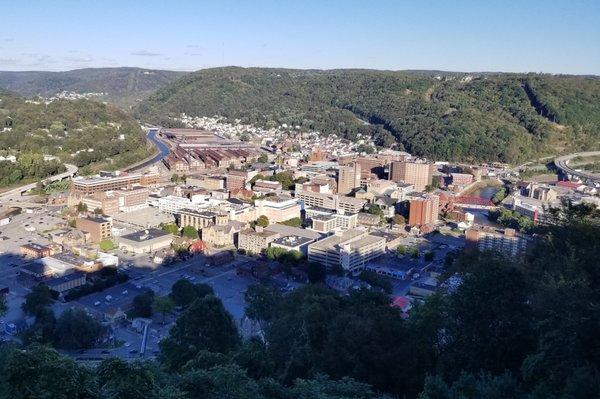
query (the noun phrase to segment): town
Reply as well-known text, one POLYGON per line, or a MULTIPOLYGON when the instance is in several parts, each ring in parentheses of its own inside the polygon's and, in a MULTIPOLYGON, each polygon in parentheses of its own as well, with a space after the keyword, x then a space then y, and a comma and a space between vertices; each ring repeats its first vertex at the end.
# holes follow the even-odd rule
POLYGON ((504 164, 476 164, 432 162, 399 150, 377 150, 367 137, 356 143, 317 132, 307 133, 286 125, 268 130, 214 118, 182 118, 187 128, 146 127, 149 140, 166 151, 126 170, 80 176, 71 171, 54 180, 10 190, 0 194, 0 256, 3 269, 0 284, 8 309, 0 325, 3 341, 19 340, 33 327, 41 306, 49 306, 57 317, 77 309, 100 327, 96 335, 60 351, 77 359, 94 361, 113 356, 129 359, 154 358, 182 308, 177 293, 188 286, 208 286, 223 303, 245 337, 260 334, 260 325, 245 315, 245 294, 250 286, 261 283, 285 294, 305 284, 317 282, 343 294, 365 287, 384 292, 405 318, 410 318, 411 308, 441 288, 460 284, 460 278, 447 275, 447 267, 465 251, 494 250, 510 258, 519 258, 535 238, 530 233, 535 225, 550 223, 549 210, 564 202, 599 204, 597 177, 560 169, 555 175, 527 178, 527 164, 514 168, 504 164))

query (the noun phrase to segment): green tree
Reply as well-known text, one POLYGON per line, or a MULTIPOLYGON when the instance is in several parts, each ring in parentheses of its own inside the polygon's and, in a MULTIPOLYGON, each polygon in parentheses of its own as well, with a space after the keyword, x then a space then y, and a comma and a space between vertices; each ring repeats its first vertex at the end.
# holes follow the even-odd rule
POLYGON ((154 309, 162 315, 162 319, 163 325, 165 322, 166 313, 167 314, 171 313, 174 309, 175 305, 172 299, 167 296, 162 297, 155 298, 154 305, 154 309))
POLYGON ((6 300, 6 296, 2 294, 0 294, 0 317, 5 315, 8 311, 8 305, 6 300))
POLYGON ((25 300, 22 306, 22 310, 27 314, 32 315, 36 315, 41 309, 46 307, 50 305, 53 301, 53 297, 52 293, 50 289, 47 285, 43 283, 33 287, 29 293, 25 296, 25 300))
POLYGON ((160 378, 153 365, 148 362, 127 362, 123 360, 115 358, 111 358, 102 361, 97 370, 99 389, 101 397, 120 399, 158 399, 162 397, 160 394, 160 378))
POLYGON ((281 222, 278 222, 281 224, 294 227, 301 227, 302 225, 302 221, 300 218, 296 217, 295 218, 289 219, 285 221, 281 222))
POLYGON ((245 341, 240 349, 236 352, 231 360, 234 363, 240 366, 250 377, 255 379, 268 378, 273 375, 274 365, 268 354, 266 343, 258 337, 253 337, 250 339, 245 341))
POLYGON ((395 251, 396 255, 399 257, 403 257, 406 253, 406 247, 402 245, 398 245, 398 246, 395 251))
POLYGON ((269 224, 269 220, 267 216, 263 215, 260 215, 256 221, 256 225, 263 228, 268 226, 269 224))
POLYGON ((0 390, 2 397, 18 399, 39 398, 61 398, 91 399, 96 398, 97 384, 91 369, 80 366, 70 358, 60 356, 55 350, 45 346, 33 345, 26 350, 22 350, 15 347, 8 347, 0 351, 0 390))
POLYGON ((383 211, 379 205, 375 204, 370 204, 369 206, 368 204, 367 212, 374 215, 379 215, 377 216, 383 217, 384 215, 383 211))
POLYGON ((213 288, 206 284, 194 284, 186 279, 180 279, 173 284, 169 296, 173 301, 176 306, 186 307, 188 306, 197 299, 200 299, 208 295, 214 295, 213 288))
POLYGON ((268 157, 266 153, 262 153, 258 158, 258 162, 263 163, 267 163, 268 161, 268 157))
POLYGON ((138 317, 149 318, 153 315, 154 295, 155 297, 153 290, 148 289, 138 294, 133 298, 132 307, 130 314, 131 317, 138 317))
POLYGON ((491 200, 494 204, 499 204, 506 198, 507 192, 506 188, 502 187, 500 190, 495 193, 491 200))
POLYGON ((404 225, 406 222, 406 220, 404 216, 397 214, 393 216, 393 223, 396 225, 404 225))
POLYGON ((116 246, 114 242, 110 239, 104 239, 100 241, 99 246, 102 251, 110 251, 116 248, 116 246))
POLYGON ((162 227, 163 231, 175 235, 179 235, 179 229, 176 224, 170 223, 168 224, 164 224, 162 227))
POLYGON ((414 259, 418 259, 420 257, 420 253, 418 249, 419 248, 412 248, 410 252, 412 258, 414 259))
POLYGON ((98 339, 102 330, 101 325, 84 311, 80 309, 68 309, 62 313, 56 322, 55 335, 55 346, 62 349, 84 349, 92 347, 98 339))
POLYGON ((359 279, 363 280, 372 286, 380 288, 386 292, 391 294, 393 286, 389 277, 378 274, 376 272, 368 270, 363 270, 359 275, 359 279))
POLYGON ((182 230, 182 236, 193 239, 198 239, 199 236, 198 231, 197 229, 191 226, 184 226, 182 230))
POLYGON ((245 313, 250 319, 257 321, 267 321, 271 320, 275 313, 277 306, 283 297, 280 292, 266 285, 258 283, 260 284, 256 284, 250 285, 246 291, 244 296, 246 304, 245 313))
POLYGON ((426 251, 424 255, 424 260, 430 262, 434 260, 434 252, 430 251, 426 251))
POLYGON ((307 262, 307 271, 308 279, 310 283, 324 283, 326 276, 326 268, 322 264, 315 262, 307 262))
POLYGON ((201 350, 205 350, 222 353, 226 353, 236 348, 241 342, 234 322, 231 316, 225 309, 220 300, 212 295, 208 295, 203 298, 195 300, 179 318, 167 338, 160 342, 161 358, 164 365, 169 369, 174 370, 179 368, 194 357, 201 350))
POLYGON ((81 202, 79 202, 76 207, 77 211, 81 213, 82 212, 87 212, 88 209, 87 204, 85 204, 81 202))
POLYGON ((444 329, 447 338, 442 355, 438 361, 439 368, 454 378, 458 377, 456 365, 460 363, 462 370, 476 372, 482 369, 497 373, 507 370, 518 370, 533 343, 533 334, 531 322, 531 309, 527 302, 526 278, 513 264, 507 264, 505 259, 487 253, 462 261, 458 268, 465 270, 460 274, 464 282, 445 300, 444 329))
POLYGON ((56 319, 52 310, 48 307, 39 309, 36 315, 35 322, 32 326, 26 329, 22 334, 23 342, 28 345, 36 343, 43 344, 51 344, 54 339, 54 332, 56 324, 56 319))

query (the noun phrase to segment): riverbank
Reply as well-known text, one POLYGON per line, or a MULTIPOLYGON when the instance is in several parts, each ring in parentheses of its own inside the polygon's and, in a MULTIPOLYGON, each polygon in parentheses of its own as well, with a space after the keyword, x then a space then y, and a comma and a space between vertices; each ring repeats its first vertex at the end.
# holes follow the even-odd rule
POLYGON ((503 182, 498 179, 486 179, 474 183, 470 185, 458 194, 460 196, 471 196, 491 199, 503 186, 503 182))
POLYGON ((147 140, 155 146, 155 151, 152 156, 150 156, 141 161, 129 166, 123 170, 130 172, 138 170, 158 162, 168 155, 170 152, 170 147, 163 141, 159 138, 158 133, 158 129, 149 129, 147 136, 147 140))

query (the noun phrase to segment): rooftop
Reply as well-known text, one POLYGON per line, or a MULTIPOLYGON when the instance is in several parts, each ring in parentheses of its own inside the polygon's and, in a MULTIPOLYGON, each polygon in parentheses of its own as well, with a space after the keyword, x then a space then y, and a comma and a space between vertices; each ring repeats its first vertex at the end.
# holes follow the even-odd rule
POLYGON ((315 240, 323 236, 320 233, 310 230, 303 229, 298 227, 289 226, 281 224, 271 224, 264 229, 266 230, 276 232, 283 236, 287 236, 294 235, 311 239, 315 240))
POLYGON ((290 247, 295 247, 307 244, 312 242, 315 240, 310 238, 293 235, 288 235, 279 238, 273 241, 273 243, 283 246, 290 247))
POLYGON ((361 236, 365 235, 366 231, 361 229, 351 229, 343 231, 341 234, 335 234, 315 242, 310 246, 313 248, 325 250, 343 244, 350 243, 351 241, 360 239, 361 236))
POLYGON ((171 234, 159 229, 153 228, 149 228, 151 229, 142 230, 129 234, 120 237, 123 239, 138 242, 142 242, 164 237, 167 236, 171 236, 171 234))

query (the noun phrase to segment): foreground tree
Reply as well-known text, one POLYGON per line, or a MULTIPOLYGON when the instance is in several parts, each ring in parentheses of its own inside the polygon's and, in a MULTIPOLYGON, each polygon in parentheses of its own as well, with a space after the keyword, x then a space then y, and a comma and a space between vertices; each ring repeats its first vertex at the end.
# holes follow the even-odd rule
POLYGON ((170 313, 174 310, 175 306, 174 302, 167 296, 163 296, 165 297, 160 297, 155 299, 154 303, 154 307, 155 311, 156 311, 162 315, 162 322, 164 325, 166 315, 170 313))
POLYGON ((245 300, 246 304, 245 313, 250 319, 257 321, 270 321, 275 314, 275 312, 282 298, 282 296, 280 292, 266 285, 260 283, 249 286, 245 294, 245 300))
POLYGON ((186 279, 180 279, 173 284, 169 297, 171 298, 176 306, 186 307, 188 306, 197 299, 200 299, 208 295, 212 295, 214 293, 212 287, 206 284, 195 284, 186 279))
POLYGON ((0 352, 0 396, 4 398, 21 399, 46 398, 69 399, 91 399, 96 398, 97 385, 92 371, 86 368, 78 366, 71 358, 62 357, 54 350, 46 347, 34 345, 25 351, 10 347, 4 347, 0 352))
POLYGON ((237 347, 240 341, 237 330, 231 315, 227 312, 218 298, 210 295, 200 299, 196 299, 180 317, 170 332, 169 337, 160 343, 162 361, 168 369, 174 370, 179 368, 194 357, 201 349, 221 353, 226 353, 237 347))
POLYGON ((45 284, 40 284, 33 287, 31 291, 25 296, 25 301, 22 305, 22 310, 27 314, 31 315, 35 315, 43 308, 48 306, 52 303, 53 299, 52 293, 49 287, 45 284))
POLYGON ((99 337, 102 330, 101 325, 84 311, 79 309, 68 309, 58 319, 56 323, 55 336, 55 346, 62 349, 86 349, 92 347, 99 337))
POLYGON ((148 289, 140 293, 133 298, 133 304, 132 309, 130 313, 131 317, 137 317, 150 318, 153 313, 153 306, 155 298, 154 291, 148 289))

